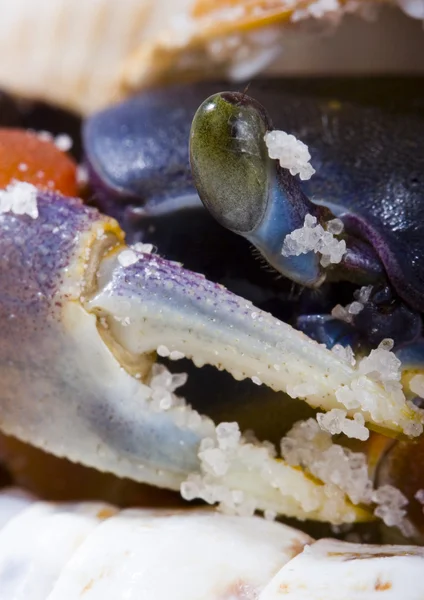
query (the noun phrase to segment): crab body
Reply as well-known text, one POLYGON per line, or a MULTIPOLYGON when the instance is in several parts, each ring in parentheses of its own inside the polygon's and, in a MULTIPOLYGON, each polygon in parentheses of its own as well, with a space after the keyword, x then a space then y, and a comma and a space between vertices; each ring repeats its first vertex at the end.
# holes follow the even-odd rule
MULTIPOLYGON (((13 209, 15 189, 7 189, 4 198, 9 208, 0 213, 0 305, 3 334, 0 346, 1 379, 5 383, 0 394, 3 431, 60 456, 121 476, 182 491, 187 499, 195 498, 202 488, 202 498, 211 503, 224 500, 234 512, 257 508, 300 517, 341 523, 372 518, 370 512, 339 489, 332 505, 327 504, 328 490, 314 475, 274 456, 274 450, 241 436, 237 427, 212 421, 211 394, 193 408, 174 393, 186 380, 156 363, 158 355, 172 361, 185 357, 198 366, 208 365, 229 372, 236 380, 251 379, 253 384, 266 386, 273 405, 285 403, 286 395, 305 399, 313 410, 340 408, 339 391, 348 390, 355 400, 345 413, 351 418, 358 414, 368 426, 392 435, 418 436, 422 429, 421 416, 411 408, 401 390, 388 388, 289 325, 208 279, 152 252, 150 245, 125 246, 124 235, 116 221, 77 200, 44 191, 32 192, 36 213, 18 215, 13 209)), ((149 242, 148 219, 170 219, 183 214, 203 215, 205 227, 220 228, 202 207, 195 185, 203 202, 210 197, 210 176, 195 164, 191 178, 187 145, 190 126, 198 98, 180 90, 163 98, 159 91, 88 119, 84 132, 85 151, 99 206, 121 222, 131 241, 149 242)), ((321 219, 335 203, 310 202, 306 186, 303 190, 289 173, 275 173, 261 145, 269 120, 256 101, 246 100, 247 116, 260 112, 259 140, 248 136, 240 165, 248 176, 229 170, 241 158, 237 154, 221 166, 223 179, 232 195, 238 184, 241 199, 248 181, 262 200, 271 189, 267 223, 254 234, 266 256, 270 244, 275 255, 277 246, 270 234, 280 235, 278 215, 285 217, 287 232, 311 210, 321 219), (254 162, 258 178, 251 177, 249 160, 254 162)), ((314 100, 315 114, 300 94, 293 106, 315 116, 314 123, 323 123, 321 110, 335 110, 314 100)), ((300 257, 291 267, 309 275, 321 270, 315 257, 300 257)), ((258 83, 258 96, 289 100, 289 93, 277 91, 272 83, 258 83)), ((361 239, 356 246, 370 258, 363 268, 377 258, 377 277, 383 272, 375 247, 361 239)), ((226 398, 235 421, 243 423, 244 404, 230 397, 226 398)), ((256 212, 254 193, 246 229, 262 220, 262 203, 256 212)), ((255 415, 261 414, 263 393, 250 396, 255 415)), ((215 84, 194 87, 202 100, 215 84)), ((212 161, 222 151, 211 141, 212 161)), ((274 419, 273 427, 281 432, 287 428, 274 419)), ((234 141, 237 147, 240 130, 236 122, 234 141)), ((351 163, 346 159, 339 167, 349 170, 351 163)), ((259 428, 261 439, 268 438, 266 429, 259 428)), ((327 146, 316 146, 324 157, 327 146)), ((290 125, 296 132, 297 116, 290 125)), ((228 239, 241 239, 228 232, 228 239)))
MULTIPOLYGON (((345 259, 351 280, 361 284, 378 283, 361 313, 354 316, 350 335, 340 337, 365 347, 372 348, 386 338, 393 338, 396 346, 417 340, 421 336, 422 284, 420 226, 422 218, 421 154, 418 149, 422 135, 424 110, 414 83, 404 91, 399 82, 387 80, 332 83, 327 80, 308 83, 277 80, 257 80, 250 84, 248 94, 265 107, 269 116, 265 129, 275 127, 293 134, 307 144, 316 173, 309 181, 289 183, 292 190, 297 190, 290 202, 278 201, 281 191, 267 204, 267 217, 260 223, 232 226, 222 221, 225 209, 214 210, 208 197, 225 194, 211 188, 199 192, 214 217, 228 229, 219 229, 199 205, 195 184, 225 182, 226 172, 240 198, 240 211, 248 212, 246 197, 251 197, 254 206, 260 206, 251 190, 234 181, 232 168, 216 162, 217 172, 212 175, 195 174, 194 183, 188 156, 187 140, 197 106, 207 97, 229 87, 224 81, 177 87, 142 94, 89 118, 84 125, 84 145, 87 159, 100 206, 116 216, 133 242, 142 240, 164 249, 165 254, 241 293, 278 316, 301 327, 306 323, 303 316, 326 312, 352 293, 352 288, 321 283, 330 276, 324 274, 314 253, 285 260, 281 268, 281 248, 285 235, 302 225, 306 212, 312 214, 324 207, 343 220, 345 234, 352 239, 345 259), (248 247, 239 236, 229 235, 228 230, 239 233, 255 246, 272 267, 286 276, 282 282, 265 276, 259 264, 249 259, 248 247), (321 286, 320 307, 314 295, 304 290, 301 309, 285 284, 287 277, 304 285, 321 286), (295 195, 303 193, 311 202, 298 201, 296 212, 286 213, 287 207, 296 205, 295 195), (387 279, 392 288, 382 294, 387 279), (265 300, 258 289, 267 290, 264 295, 273 300, 265 300)), ((213 144, 225 146, 225 141, 208 135, 203 170, 214 170, 213 144)), ((308 333, 326 344, 321 321, 312 332, 309 318, 308 333)), ((240 139, 227 156, 242 157, 244 142, 240 139)), ((333 327, 332 319, 327 319, 328 327, 333 327)))

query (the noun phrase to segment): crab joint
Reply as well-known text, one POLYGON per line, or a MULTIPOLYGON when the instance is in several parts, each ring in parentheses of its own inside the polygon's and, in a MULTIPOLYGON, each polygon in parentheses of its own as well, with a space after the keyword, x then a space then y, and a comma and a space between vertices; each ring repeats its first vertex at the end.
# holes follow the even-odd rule
MULTIPOLYGON (((38 217, 34 219, 10 212, 0 215, 0 318, 2 333, 0 344, 1 430, 62 457, 125 477, 177 490, 183 481, 200 469, 199 452, 202 440, 216 437, 215 424, 180 402, 160 411, 152 404, 151 367, 159 344, 193 359, 198 364, 207 363, 225 369, 237 377, 256 377, 275 390, 305 391, 304 382, 313 387, 307 399, 312 405, 330 409, 337 403, 333 393, 341 386, 352 386, 358 375, 352 368, 302 334, 265 313, 255 310, 252 304, 176 264, 122 245, 123 235, 116 223, 76 200, 40 191, 37 196, 38 217), (140 376, 133 372, 138 363, 140 376)), ((223 485, 242 492, 255 501, 255 507, 295 516, 337 522, 368 519, 370 515, 359 507, 353 507, 342 493, 330 510, 325 487, 302 471, 270 457, 265 463, 261 458, 251 463, 235 462, 223 479, 223 485)), ((416 422, 418 417, 404 404, 397 405, 380 385, 363 375, 361 384, 371 410, 362 409, 367 420, 394 430, 401 430, 406 419, 416 422)))

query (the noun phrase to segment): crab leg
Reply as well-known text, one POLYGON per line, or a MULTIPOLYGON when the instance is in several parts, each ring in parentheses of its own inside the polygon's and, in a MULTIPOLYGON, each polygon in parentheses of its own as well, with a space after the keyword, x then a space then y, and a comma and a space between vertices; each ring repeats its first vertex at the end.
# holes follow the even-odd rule
MULTIPOLYGON (((153 391, 149 384, 156 350, 160 344, 194 358, 197 363, 209 363, 241 377, 257 377, 276 390, 292 389, 294 396, 306 388, 300 384, 314 385, 307 398, 310 403, 327 409, 337 405, 333 392, 342 385, 348 386, 358 378, 354 370, 331 353, 292 328, 257 310, 244 300, 171 262, 124 247, 123 235, 115 221, 73 199, 46 193, 37 193, 37 211, 29 215, 6 212, 0 215, 0 320, 3 332, 0 338, 1 430, 60 456, 136 480, 176 489, 189 474, 199 472, 199 448, 202 440, 217 437, 214 423, 186 406, 172 406, 159 411, 152 402, 153 391)), ((335 509, 330 507, 323 486, 300 471, 270 458, 265 465, 236 462, 225 477, 223 483, 256 499, 256 507, 304 517, 337 521, 368 518, 360 508, 353 508, 342 495, 335 509)), ((361 382, 374 409, 364 412, 368 419, 395 431, 401 429, 405 419, 416 420, 415 412, 408 412, 407 404, 395 405, 387 391, 364 376, 361 382)))

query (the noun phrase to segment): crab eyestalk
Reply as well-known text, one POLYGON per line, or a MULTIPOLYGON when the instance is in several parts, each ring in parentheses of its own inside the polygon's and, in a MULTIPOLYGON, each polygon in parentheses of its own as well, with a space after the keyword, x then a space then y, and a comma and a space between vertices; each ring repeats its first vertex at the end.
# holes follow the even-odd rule
MULTIPOLYGON (((215 423, 186 406, 176 405, 159 410, 153 401, 149 378, 159 344, 193 359, 196 364, 208 363, 241 378, 255 377, 273 389, 304 396, 311 405, 329 409, 338 406, 334 391, 359 381, 357 371, 296 330, 202 277, 162 258, 125 247, 118 223, 75 200, 48 193, 37 193, 38 218, 8 212, 0 215, 0 322, 3 328, 0 343, 0 410, 2 431, 60 456, 125 477, 177 490, 188 475, 200 472, 199 448, 203 439, 216 439, 215 423)), ((257 507, 296 516, 340 522, 368 518, 368 513, 350 504, 343 495, 329 509, 325 487, 302 471, 270 457, 247 464, 239 454, 220 482, 253 498, 257 507)), ((361 412, 371 425, 385 428, 395 434, 421 425, 416 414, 369 377, 360 377, 360 387, 365 403, 353 412, 361 412)))
POLYGON ((223 92, 209 97, 199 108, 193 120, 190 138, 190 160, 194 179, 199 195, 205 206, 216 220, 226 228, 246 238, 256 247, 271 266, 288 278, 306 287, 317 287, 326 279, 346 279, 364 284, 380 280, 384 276, 381 264, 373 249, 367 244, 349 235, 344 235, 347 250, 341 262, 326 269, 322 267, 317 253, 309 252, 297 256, 282 254, 284 239, 295 230, 303 228, 307 214, 313 217, 322 225, 334 217, 329 209, 314 204, 304 194, 298 181, 289 171, 270 158, 264 137, 272 128, 271 120, 261 104, 244 94, 232 92, 223 92))

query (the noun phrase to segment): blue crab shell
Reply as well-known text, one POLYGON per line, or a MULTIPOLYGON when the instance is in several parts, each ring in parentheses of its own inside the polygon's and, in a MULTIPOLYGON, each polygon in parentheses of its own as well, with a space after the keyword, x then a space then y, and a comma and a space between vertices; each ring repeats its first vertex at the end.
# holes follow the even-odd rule
MULTIPOLYGON (((275 127, 293 134, 308 145, 316 173, 309 182, 302 182, 303 190, 315 203, 327 206, 344 219, 347 231, 358 234, 373 245, 379 256, 395 289, 410 305, 420 310, 424 310, 424 273, 420 265, 422 250, 421 224, 424 216, 423 194, 424 188, 424 155, 421 150, 421 141, 424 137, 424 104, 419 98, 424 82, 377 80, 295 82, 287 80, 258 80, 249 85, 248 94, 265 106, 275 127)), ((198 206, 198 199, 193 186, 188 157, 188 141, 191 122, 196 109, 208 95, 227 89, 244 89, 239 85, 217 82, 177 87, 141 94, 86 120, 83 133, 84 145, 94 184, 103 201, 103 207, 113 214, 117 213, 116 204, 136 206, 143 214, 169 213, 183 208, 198 206)))

